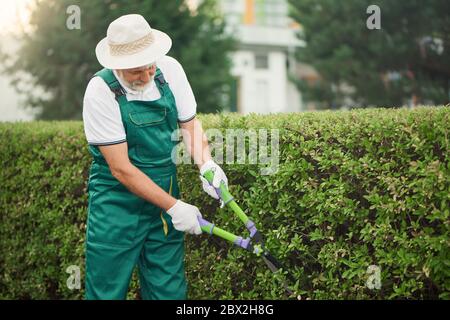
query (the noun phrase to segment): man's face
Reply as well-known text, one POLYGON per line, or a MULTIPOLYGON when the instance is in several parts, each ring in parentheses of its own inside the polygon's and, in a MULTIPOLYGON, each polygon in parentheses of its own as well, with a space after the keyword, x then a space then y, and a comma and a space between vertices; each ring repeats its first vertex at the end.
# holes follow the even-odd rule
POLYGON ((150 86, 156 72, 156 64, 153 64, 141 67, 131 69, 117 70, 117 73, 126 86, 133 90, 139 91, 143 91, 150 86))

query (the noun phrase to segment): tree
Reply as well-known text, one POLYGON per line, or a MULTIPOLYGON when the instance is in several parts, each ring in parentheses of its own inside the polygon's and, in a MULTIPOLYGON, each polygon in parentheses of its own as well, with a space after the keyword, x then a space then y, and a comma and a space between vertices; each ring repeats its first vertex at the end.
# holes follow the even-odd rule
POLYGON ((197 112, 214 112, 221 109, 222 97, 231 78, 229 72, 231 64, 228 54, 234 45, 234 41, 224 34, 224 21, 218 14, 216 0, 205 0, 195 11, 191 11, 184 0, 161 1, 157 0, 129 0, 125 1, 111 0, 92 1, 84 0, 34 0, 29 31, 20 36, 22 45, 15 59, 11 57, 6 64, 5 71, 14 77, 14 84, 18 90, 24 91, 19 84, 28 83, 34 88, 42 88, 46 95, 38 95, 27 89, 25 93, 27 105, 41 109, 37 119, 81 119, 82 103, 85 88, 92 75, 101 68, 95 56, 95 47, 99 40, 106 36, 106 31, 110 22, 122 15, 132 13, 139 13, 147 19, 152 27, 167 32, 174 42, 169 54, 181 62, 193 89, 198 105, 197 112), (68 28, 67 22, 74 25, 73 12, 67 9, 74 4, 80 8, 80 29, 68 28), (24 78, 24 73, 32 78, 24 78))
POLYGON ((370 30, 365 23, 371 15, 367 13, 367 8, 374 2, 369 0, 348 0, 344 1, 326 0, 289 0, 292 11, 291 17, 303 26, 302 38, 306 41, 306 47, 298 51, 297 60, 311 64, 321 75, 321 79, 313 84, 298 80, 298 86, 304 93, 304 97, 311 101, 318 101, 324 106, 342 106, 350 104, 354 106, 401 106, 405 104, 449 104, 450 95, 450 0, 406 0, 402 1, 380 0, 376 2, 381 10, 381 30, 370 30))

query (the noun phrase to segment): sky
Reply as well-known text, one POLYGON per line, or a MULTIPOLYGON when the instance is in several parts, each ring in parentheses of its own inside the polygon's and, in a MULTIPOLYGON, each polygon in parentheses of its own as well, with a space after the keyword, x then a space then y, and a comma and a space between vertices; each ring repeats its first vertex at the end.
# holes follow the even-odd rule
POLYGON ((29 18, 29 10, 26 9, 28 5, 34 1, 32 0, 7 0, 1 2, 0 19, 0 33, 11 32, 18 32, 20 29, 20 24, 21 22, 26 24, 29 18))
MULTIPOLYGON (((29 12, 26 7, 34 0, 2 0, 0 14, 0 45, 8 52, 15 46, 11 36, 12 34, 20 32, 21 28, 21 24, 26 25, 29 18, 29 12)), ((9 83, 9 78, 5 74, 0 74, 0 95, 2 98, 0 102, 0 121, 9 121, 32 120, 32 113, 18 107, 21 105, 20 100, 12 86, 9 83)))

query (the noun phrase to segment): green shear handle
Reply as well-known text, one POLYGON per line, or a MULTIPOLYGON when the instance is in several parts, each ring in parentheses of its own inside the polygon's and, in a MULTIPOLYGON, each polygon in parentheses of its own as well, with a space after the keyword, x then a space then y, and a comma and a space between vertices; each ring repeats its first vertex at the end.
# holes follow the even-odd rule
MULTIPOLYGON (((229 205, 231 209, 235 212, 244 224, 247 224, 250 219, 248 217, 243 211, 237 204, 234 200, 233 196, 230 194, 227 187, 223 181, 221 181, 220 184, 219 188, 214 187, 217 193, 220 198, 224 203, 224 205, 229 205)), ((214 174, 211 170, 207 170, 203 175, 208 182, 212 185, 214 174)))
MULTIPOLYGON (((203 175, 217 193, 220 199, 234 211, 246 226, 250 233, 250 237, 245 239, 239 236, 235 235, 217 227, 212 223, 200 217, 198 218, 202 231, 206 233, 213 234, 228 241, 233 243, 238 246, 256 254, 258 256, 262 256, 264 261, 272 272, 276 272, 280 269, 284 269, 280 262, 268 252, 264 245, 262 237, 259 231, 257 230, 255 225, 243 211, 234 200, 227 187, 222 180, 218 188, 214 187, 212 183, 213 182, 214 174, 211 170, 207 170, 203 175)), ((286 283, 283 283, 285 289, 288 294, 292 296, 293 292, 286 283)), ((288 276, 293 283, 293 278, 289 273, 288 276)))
MULTIPOLYGON (((255 223, 251 220, 249 218, 238 205, 235 201, 233 196, 229 192, 227 187, 222 180, 218 188, 214 187, 220 199, 234 211, 245 225, 250 233, 250 238, 245 239, 239 236, 237 236, 217 227, 213 224, 199 217, 199 220, 202 231, 216 235, 241 247, 258 255, 263 252, 262 243, 262 237, 256 228, 255 223), (252 238, 254 244, 250 243, 252 238)), ((212 170, 208 170, 203 175, 208 182, 212 185, 214 174, 212 170)))

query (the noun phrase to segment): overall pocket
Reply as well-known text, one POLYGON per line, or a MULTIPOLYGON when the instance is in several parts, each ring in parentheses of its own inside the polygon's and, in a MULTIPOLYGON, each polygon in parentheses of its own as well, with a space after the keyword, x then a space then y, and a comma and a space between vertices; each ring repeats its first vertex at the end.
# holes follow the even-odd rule
POLYGON ((166 108, 149 108, 145 111, 134 112, 130 113, 129 116, 131 121, 135 126, 142 127, 153 126, 161 124, 165 122, 167 114, 166 108))
POLYGON ((170 110, 164 107, 158 107, 154 108, 149 108, 145 111, 134 112, 129 114, 130 121, 134 127, 136 139, 136 155, 141 162, 148 162, 165 158, 171 155, 173 144, 171 137, 172 130, 169 124, 170 118, 170 110))

